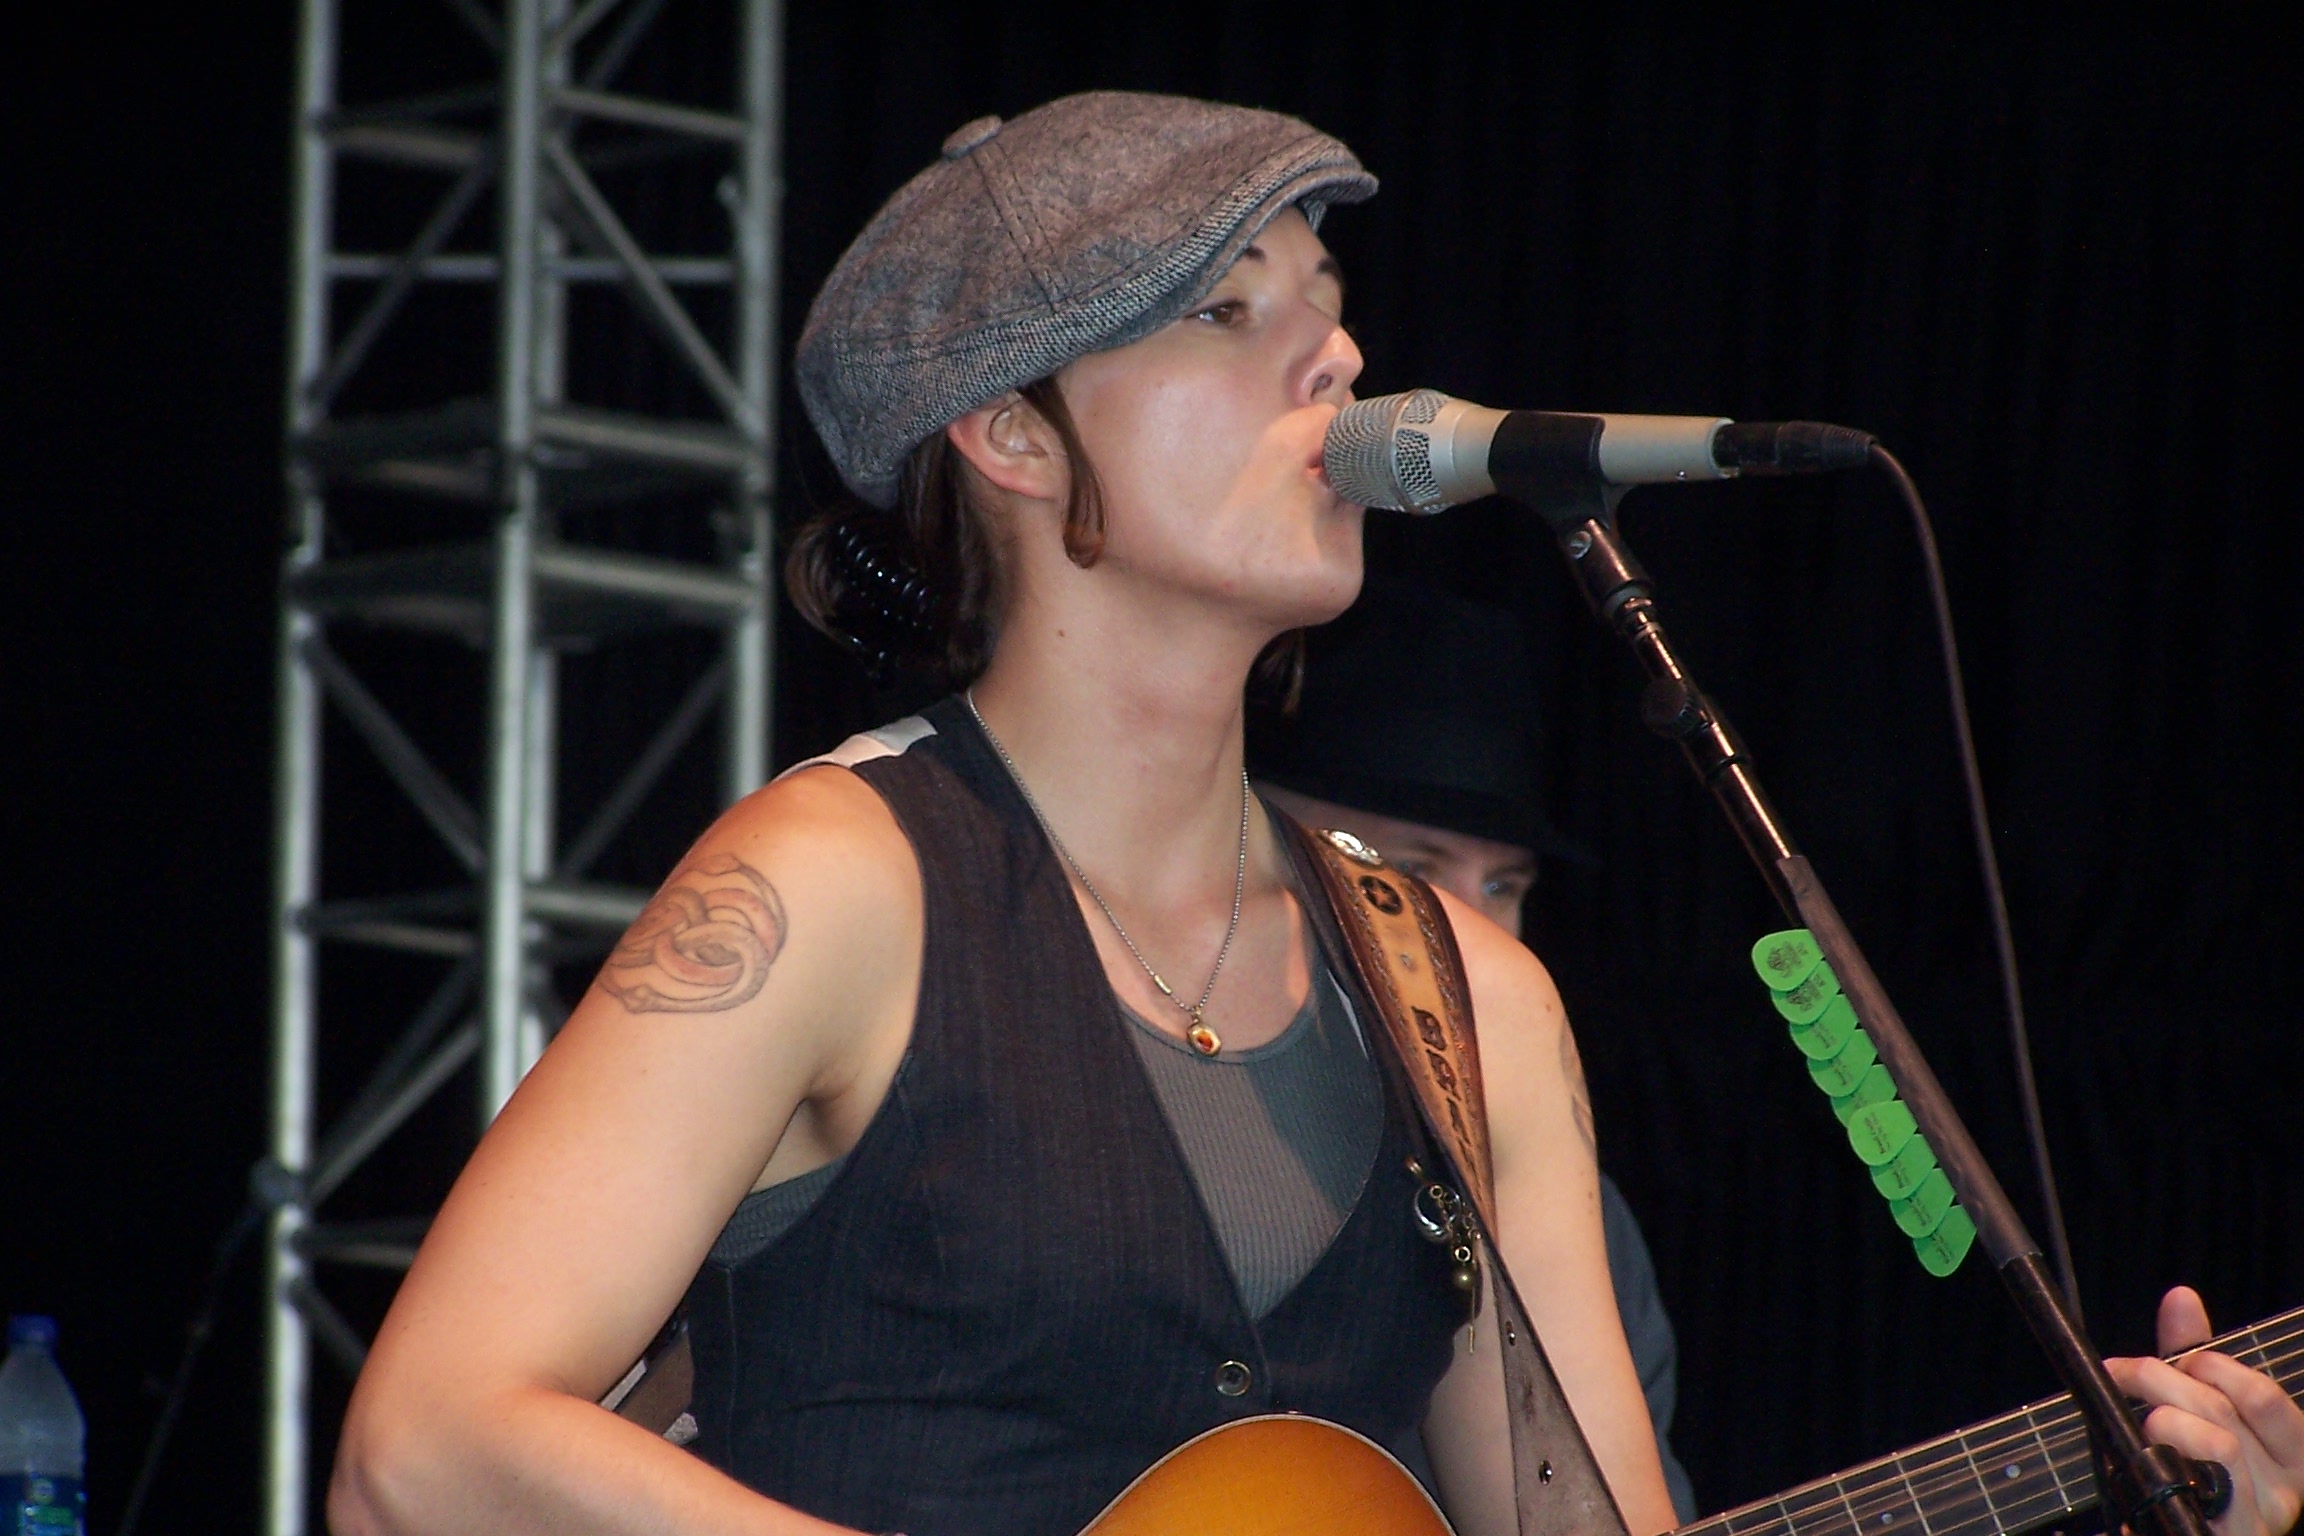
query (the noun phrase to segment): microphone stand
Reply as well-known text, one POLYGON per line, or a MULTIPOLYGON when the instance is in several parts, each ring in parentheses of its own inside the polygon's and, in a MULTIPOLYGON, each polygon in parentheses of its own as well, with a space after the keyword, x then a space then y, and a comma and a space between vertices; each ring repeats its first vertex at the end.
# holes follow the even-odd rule
POLYGON ((1714 797, 1784 911, 1810 930, 1943 1169, 2018 1309, 2083 1415, 2096 1451, 2101 1492, 2115 1529, 2124 1524, 2139 1536, 2209 1536, 2201 1501, 2215 1497, 2213 1475, 2169 1447, 2145 1443, 2136 1419, 2061 1292, 2052 1282, 2042 1256, 1806 858, 1802 857, 1759 784, 1739 735, 1681 662, 1659 619, 1650 578, 1625 545, 1612 518, 1620 487, 1600 495, 1566 486, 1536 500, 1594 614, 1631 648, 1649 678, 1642 699, 1642 720, 1653 733, 1678 743, 1691 769, 1714 797))

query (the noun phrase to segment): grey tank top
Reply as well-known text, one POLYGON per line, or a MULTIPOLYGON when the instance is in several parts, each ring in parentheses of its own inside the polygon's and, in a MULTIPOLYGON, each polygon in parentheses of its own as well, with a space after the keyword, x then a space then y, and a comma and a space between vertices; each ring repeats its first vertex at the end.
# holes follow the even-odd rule
MULTIPOLYGON (((1137 1050, 1250 1316, 1262 1319, 1315 1266, 1356 1205, 1382 1140, 1384 1114, 1381 1084, 1349 1011, 1325 966, 1316 967, 1304 1006, 1279 1037, 1257 1048, 1205 1057, 1123 1006, 1137 1050)), ((845 1158, 748 1195, 733 1214, 711 1250, 712 1260, 731 1266, 768 1249, 815 1206, 835 1179, 845 1158)))

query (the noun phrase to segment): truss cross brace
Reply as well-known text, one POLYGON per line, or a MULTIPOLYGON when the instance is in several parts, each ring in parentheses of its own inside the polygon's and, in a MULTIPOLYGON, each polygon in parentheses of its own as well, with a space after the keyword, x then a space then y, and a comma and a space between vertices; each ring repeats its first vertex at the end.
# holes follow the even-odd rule
POLYGON ((268 1187, 287 1192, 269 1226, 265 1288, 268 1385, 264 1531, 295 1536, 314 1528, 329 1426, 315 1422, 314 1358, 356 1370, 366 1341, 330 1285, 345 1267, 404 1267, 426 1217, 345 1218, 327 1209, 359 1167, 414 1136, 422 1105, 457 1084, 473 1084, 473 1125, 492 1119, 559 1022, 550 967, 606 947, 647 893, 583 881, 716 708, 723 802, 761 784, 770 759, 772 464, 782 16, 778 0, 736 0, 734 65, 724 103, 653 101, 616 83, 653 37, 697 20, 664 0, 454 0, 428 11, 379 0, 303 0, 293 153, 290 349, 286 395, 288 529, 277 652, 273 1124, 268 1187), (571 840, 559 828, 562 655, 653 628, 716 636, 701 674, 661 697, 662 725, 571 840), (331 799, 322 781, 322 728, 332 709, 451 855, 444 880, 419 891, 337 891, 346 872, 321 867, 330 829, 368 809, 331 799), (571 323, 567 290, 577 283, 620 287, 639 321, 713 406, 705 420, 568 399, 568 357, 588 339, 571 323), (334 634, 351 629, 371 648, 411 632, 460 642, 485 672, 484 707, 469 722, 478 780, 461 784, 439 765, 460 760, 394 714, 388 659, 381 680, 334 634), (725 250, 651 252, 646 221, 616 207, 631 161, 587 149, 609 133, 667 155, 719 156, 727 172, 691 227, 726 227, 725 250), (446 28, 445 58, 482 40, 497 74, 391 101, 341 101, 363 61, 341 56, 345 11, 365 4, 367 29, 446 28), (714 503, 714 559, 681 559, 570 537, 564 513, 652 497, 714 503), (472 355, 472 388, 423 408, 365 416, 343 414, 399 330, 472 355), (329 954, 356 944, 405 963, 430 999, 394 1031, 346 1017, 347 1000, 325 985, 329 954), (367 181, 383 175, 437 179, 395 251, 338 248, 367 181), (350 553, 394 496, 467 502, 487 535, 439 545, 386 534, 369 553, 350 553), (493 336, 423 334, 427 290, 493 285, 493 336), (360 1084, 329 1124, 319 1114, 323 1081, 360 1084), (682 297, 716 290, 726 298, 709 324, 682 297))

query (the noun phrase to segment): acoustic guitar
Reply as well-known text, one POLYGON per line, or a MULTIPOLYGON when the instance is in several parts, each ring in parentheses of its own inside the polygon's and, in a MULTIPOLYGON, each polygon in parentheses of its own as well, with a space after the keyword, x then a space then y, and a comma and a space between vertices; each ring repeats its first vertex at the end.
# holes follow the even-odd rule
MULTIPOLYGON (((2091 1508, 2097 1501, 2090 1447, 2080 1415, 2068 1396, 2058 1396, 1764 1500, 1690 1524, 1675 1536, 2021 1536, 2091 1508)), ((1278 1415, 1239 1420, 1190 1440, 1146 1471, 1088 1526, 1082 1536, 1452 1536, 1445 1519, 1416 1479, 1380 1447, 1352 1431, 1308 1416, 1278 1415)), ((2304 1383, 2304 1307, 2207 1345, 2268 1373, 2294 1397, 2304 1383)))

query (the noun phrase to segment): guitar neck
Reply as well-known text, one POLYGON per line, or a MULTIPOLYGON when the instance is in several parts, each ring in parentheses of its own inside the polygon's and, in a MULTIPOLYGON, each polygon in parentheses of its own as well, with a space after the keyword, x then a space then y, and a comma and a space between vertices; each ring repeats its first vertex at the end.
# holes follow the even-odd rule
MULTIPOLYGON (((2037 1402, 1992 1420, 1685 1527, 1675 1536, 2016 1536, 2093 1506, 2097 1499, 2092 1455, 2083 1419, 2067 1394, 2037 1402)), ((2215 1340, 2208 1346, 2266 1372, 2294 1397, 2304 1385, 2304 1307, 2215 1340)))

